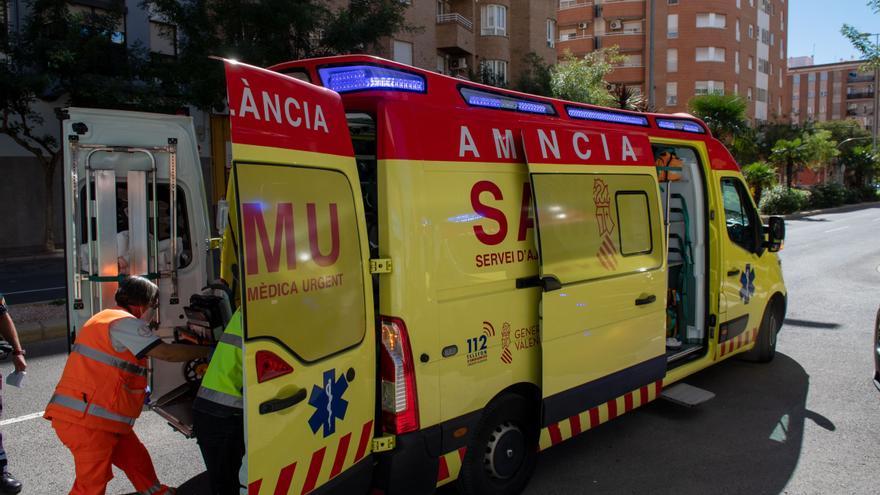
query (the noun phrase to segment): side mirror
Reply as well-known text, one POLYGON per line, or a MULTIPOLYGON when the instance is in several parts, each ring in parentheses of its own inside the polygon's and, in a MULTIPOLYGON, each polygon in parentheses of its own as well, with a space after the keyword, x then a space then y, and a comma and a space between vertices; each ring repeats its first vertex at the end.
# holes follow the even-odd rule
POLYGON ((785 236, 785 224, 783 218, 776 216, 771 216, 769 219, 769 224, 763 227, 764 232, 767 236, 767 239, 764 244, 770 252, 777 252, 781 249, 785 236))
POLYGON ((216 210, 215 224, 218 234, 222 236, 224 232, 227 225, 228 220, 229 206, 227 200, 218 200, 216 210))

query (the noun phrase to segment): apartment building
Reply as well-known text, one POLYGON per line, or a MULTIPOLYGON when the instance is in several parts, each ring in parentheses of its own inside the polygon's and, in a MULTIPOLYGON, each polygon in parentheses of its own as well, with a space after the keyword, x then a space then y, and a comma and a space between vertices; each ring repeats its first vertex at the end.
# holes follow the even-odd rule
POLYGON ((876 116, 876 89, 877 81, 875 72, 859 70, 865 60, 859 60, 825 64, 790 67, 788 71, 791 88, 791 123, 802 124, 809 121, 818 122, 833 120, 854 119, 864 128, 870 131, 877 128, 876 116))
POLYGON ((556 51, 561 58, 567 50, 578 57, 599 48, 617 45, 625 59, 608 78, 611 83, 643 89, 654 109, 666 112, 686 112, 688 100, 696 95, 715 93, 731 93, 740 95, 748 101, 747 116, 752 121, 772 121, 787 118, 791 106, 786 94, 786 48, 788 0, 716 0, 696 2, 683 0, 560 0, 558 18, 559 39, 556 51))
MULTIPOLYGON (((481 71, 486 71, 497 84, 514 85, 524 69, 524 57, 532 51, 549 64, 556 64, 556 30, 557 0, 492 0, 477 2, 470 0, 438 0, 434 2, 426 1, 407 1, 410 5, 405 14, 407 24, 416 28, 413 32, 403 31, 380 43, 378 49, 370 50, 373 54, 419 67, 460 77, 480 79, 481 71)), ((334 4, 343 4, 345 0, 334 0, 334 4)))

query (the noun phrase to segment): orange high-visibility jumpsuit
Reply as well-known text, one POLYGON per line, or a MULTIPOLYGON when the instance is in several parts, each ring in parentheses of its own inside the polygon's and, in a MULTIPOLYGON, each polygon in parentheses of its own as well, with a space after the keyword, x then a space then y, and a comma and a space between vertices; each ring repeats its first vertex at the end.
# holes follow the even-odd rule
POLYGON ((133 426, 143 407, 147 382, 147 358, 139 359, 128 350, 120 352, 113 347, 110 336, 110 324, 121 318, 132 318, 132 314, 120 309, 109 309, 100 312, 87 321, 78 335, 60 380, 43 416, 50 420, 60 440, 71 450, 75 460, 76 479, 70 493, 74 495, 104 495, 107 483, 113 478, 111 465, 115 465, 123 471, 139 493, 147 495, 173 493, 168 487, 160 484, 148 452, 133 431, 133 426))

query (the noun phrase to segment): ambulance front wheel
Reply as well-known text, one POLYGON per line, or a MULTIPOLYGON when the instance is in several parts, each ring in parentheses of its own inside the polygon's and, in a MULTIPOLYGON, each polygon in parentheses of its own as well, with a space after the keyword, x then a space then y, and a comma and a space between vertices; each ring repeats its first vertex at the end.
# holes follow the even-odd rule
POLYGON ((743 358, 750 361, 765 363, 772 361, 775 356, 778 330, 781 328, 780 316, 776 307, 771 305, 765 311, 759 330, 754 348, 744 354, 743 358))
POLYGON ((539 434, 537 408, 520 395, 509 394, 496 399, 486 407, 479 426, 469 443, 463 462, 459 478, 459 488, 465 495, 511 495, 520 493, 524 488, 533 474, 536 465, 539 434))

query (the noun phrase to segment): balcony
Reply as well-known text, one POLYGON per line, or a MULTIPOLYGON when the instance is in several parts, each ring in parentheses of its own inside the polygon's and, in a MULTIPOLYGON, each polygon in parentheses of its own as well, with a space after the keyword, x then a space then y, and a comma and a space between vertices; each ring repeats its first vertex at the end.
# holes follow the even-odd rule
POLYGON ((860 75, 848 75, 847 79, 847 83, 851 83, 872 82, 874 81, 874 75, 870 74, 862 74, 860 75))
POLYGON ((645 10, 646 2, 643 0, 624 0, 610 1, 606 0, 602 5, 602 17, 606 19, 641 19, 645 17, 645 10))
POLYGON ((852 92, 847 94, 847 100, 862 99, 870 99, 874 97, 874 91, 872 90, 870 91, 864 91, 852 92))
POLYGON ((588 22, 594 19, 594 13, 593 2, 579 2, 565 9, 561 8, 557 11, 557 22, 559 26, 577 25, 584 22, 588 22))
POLYGON ((578 35, 576 36, 569 36, 565 39, 559 38, 557 45, 557 53, 564 53, 567 49, 576 56, 582 56, 585 54, 594 50, 595 46, 594 36, 590 35, 578 35))
POLYGON ((602 37, 599 44, 603 48, 618 45, 620 52, 639 51, 644 50, 645 44, 645 36, 644 32, 640 30, 626 31, 616 31, 606 32, 602 37))
POLYGON ((640 83, 645 80, 645 70, 643 66, 639 65, 622 65, 620 66, 616 66, 612 72, 607 76, 606 81, 610 83, 619 84, 631 84, 640 83))
POLYGON ((448 51, 454 54, 465 53, 470 54, 474 53, 474 42, 473 22, 472 20, 458 13, 437 14, 437 25, 436 30, 437 48, 448 51))

